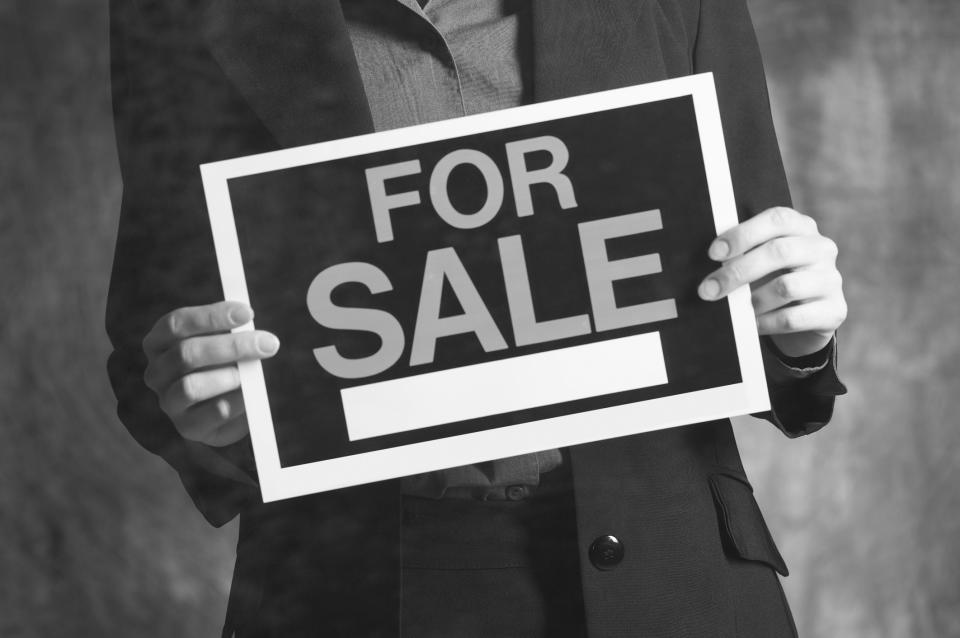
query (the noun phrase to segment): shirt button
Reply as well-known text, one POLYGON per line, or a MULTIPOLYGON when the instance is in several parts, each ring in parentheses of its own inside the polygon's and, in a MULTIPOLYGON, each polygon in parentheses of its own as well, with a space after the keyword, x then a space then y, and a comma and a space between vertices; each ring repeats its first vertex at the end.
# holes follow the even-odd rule
POLYGON ((506 490, 506 499, 513 501, 524 500, 529 494, 528 486, 520 485, 511 485, 506 490))
POLYGON ((622 560, 624 556, 624 547, 620 540, 611 535, 598 537, 594 540, 589 549, 589 557, 592 564, 599 570, 608 570, 617 566, 622 560))

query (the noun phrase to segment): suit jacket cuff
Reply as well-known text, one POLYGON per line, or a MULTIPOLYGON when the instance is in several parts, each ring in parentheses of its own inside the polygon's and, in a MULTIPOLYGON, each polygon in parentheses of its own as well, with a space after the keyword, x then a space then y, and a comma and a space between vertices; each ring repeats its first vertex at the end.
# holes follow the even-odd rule
POLYGON ((761 338, 763 358, 771 404, 771 411, 754 415, 768 420, 780 429, 786 436, 793 438, 813 433, 827 424, 832 417, 836 396, 846 394, 847 390, 837 374, 837 342, 835 336, 824 349, 807 357, 791 358, 780 353, 768 338, 761 338))
POLYGON ((170 420, 159 408, 156 397, 142 381, 146 358, 138 348, 117 348, 111 356, 108 367, 118 402, 118 417, 141 446, 160 456, 177 471, 185 488, 196 506, 211 524, 218 527, 230 521, 246 506, 260 497, 252 450, 248 437, 226 447, 214 447, 184 439, 176 430, 170 420))
POLYGON ((184 470, 179 472, 182 483, 197 507, 211 524, 218 527, 228 522, 259 496, 259 489, 249 436, 235 443, 222 447, 214 447, 196 442, 184 440, 184 454, 186 461, 184 470))

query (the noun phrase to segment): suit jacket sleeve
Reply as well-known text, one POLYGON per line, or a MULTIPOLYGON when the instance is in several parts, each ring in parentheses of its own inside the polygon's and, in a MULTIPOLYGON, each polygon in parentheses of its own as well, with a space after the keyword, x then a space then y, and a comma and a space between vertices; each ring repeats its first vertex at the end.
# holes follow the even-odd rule
POLYGON ((111 5, 112 86, 117 143, 124 188, 116 248, 107 304, 106 327, 113 349, 108 362, 109 377, 118 400, 118 417, 139 443, 174 467, 199 510, 214 526, 226 523, 259 492, 248 438, 225 448, 215 448, 183 439, 159 407, 157 399, 142 381, 146 360, 140 343, 158 318, 176 307, 213 303, 222 297, 197 167, 206 157, 209 135, 191 120, 191 95, 197 95, 196 80, 204 61, 188 31, 175 23, 174 12, 157 3, 112 0, 111 5))
MULTIPOLYGON (((772 120, 764 72, 753 25, 744 0, 701 0, 699 20, 693 55, 694 72, 714 72, 734 191, 741 220, 774 206, 791 206, 791 200, 772 120)), ((828 364, 811 375, 793 374, 786 370, 767 340, 762 339, 772 410, 762 415, 791 437, 812 433, 825 425, 831 418, 836 396, 847 392, 836 373, 836 341, 832 341, 824 355, 828 364)))

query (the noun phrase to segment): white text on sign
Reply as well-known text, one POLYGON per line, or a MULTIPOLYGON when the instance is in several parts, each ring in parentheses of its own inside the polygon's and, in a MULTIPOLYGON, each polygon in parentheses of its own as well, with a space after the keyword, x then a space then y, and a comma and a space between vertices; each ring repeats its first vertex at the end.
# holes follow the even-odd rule
MULTIPOLYGON (((662 229, 660 210, 650 210, 579 223, 578 229, 591 308, 589 313, 541 321, 535 317, 532 292, 521 235, 498 237, 497 243, 515 347, 521 347, 605 331, 676 318, 676 301, 668 298, 621 307, 616 304, 613 285, 616 281, 655 274, 663 270, 658 252, 613 260, 608 255, 607 240, 662 229)), ((382 343, 377 351, 367 357, 343 357, 333 344, 313 350, 319 364, 330 374, 347 379, 361 379, 379 374, 395 366, 405 352, 407 331, 393 315, 382 309, 338 306, 331 301, 334 289, 346 283, 359 283, 376 296, 394 290, 388 275, 373 264, 355 261, 330 266, 315 276, 307 292, 307 306, 313 319, 328 329, 364 331, 376 334, 382 343)), ((410 367, 433 363, 438 339, 454 335, 473 333, 486 353, 508 349, 509 345, 453 246, 427 251, 409 358, 410 367), (441 299, 445 282, 457 297, 462 313, 440 317, 441 299)), ((431 169, 428 192, 433 211, 449 226, 462 230, 478 229, 494 219, 503 207, 506 189, 499 167, 488 155, 474 149, 458 149, 445 154, 431 169), (474 213, 456 210, 447 191, 451 172, 461 164, 474 168, 486 184, 486 199, 474 213)), ((572 181, 564 173, 570 154, 564 142, 553 135, 509 142, 505 146, 511 188, 517 216, 534 215, 531 185, 544 184, 552 187, 563 210, 577 207, 572 181), (551 161, 545 168, 529 169, 525 155, 535 152, 548 153, 551 161)), ((421 205, 423 198, 418 190, 388 194, 386 184, 389 180, 422 173, 420 160, 411 160, 367 169, 366 177, 377 242, 394 241, 392 214, 415 214, 421 209, 397 210, 421 205)))

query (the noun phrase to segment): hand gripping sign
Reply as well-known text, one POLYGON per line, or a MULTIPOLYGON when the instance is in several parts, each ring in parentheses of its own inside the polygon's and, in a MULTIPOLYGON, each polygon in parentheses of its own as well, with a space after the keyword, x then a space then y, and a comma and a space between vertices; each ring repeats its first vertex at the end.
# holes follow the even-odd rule
POLYGON ((203 165, 202 172, 225 297, 249 302, 257 312, 256 327, 277 333, 283 346, 274 359, 240 364, 240 374, 263 497, 267 501, 481 461, 768 409, 767 395, 748 290, 740 290, 722 302, 705 303, 695 295, 698 282, 715 267, 706 256, 711 239, 737 222, 712 76, 705 74, 203 165))

